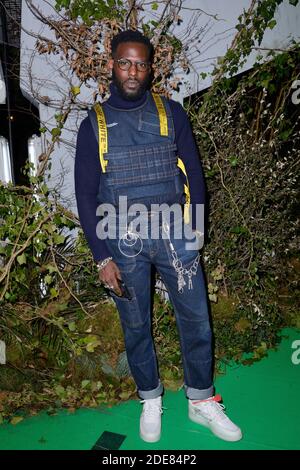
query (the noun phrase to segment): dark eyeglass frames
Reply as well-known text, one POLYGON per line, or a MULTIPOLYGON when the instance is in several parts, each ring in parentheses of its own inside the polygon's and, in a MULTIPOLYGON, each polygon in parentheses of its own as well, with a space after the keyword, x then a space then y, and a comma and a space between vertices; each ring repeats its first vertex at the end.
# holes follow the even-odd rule
POLYGON ((135 65, 138 71, 141 72, 146 72, 149 68, 151 63, 142 61, 132 62, 131 60, 127 59, 121 59, 123 58, 119 59, 114 59, 115 62, 117 62, 119 68, 124 71, 128 71, 132 66, 133 65, 135 65))

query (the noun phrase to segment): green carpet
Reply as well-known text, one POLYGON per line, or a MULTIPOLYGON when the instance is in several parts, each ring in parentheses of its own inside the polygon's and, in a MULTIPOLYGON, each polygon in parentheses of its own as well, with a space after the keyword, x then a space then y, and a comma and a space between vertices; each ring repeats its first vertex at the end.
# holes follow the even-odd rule
POLYGON ((234 443, 225 442, 212 435, 210 431, 190 421, 187 416, 187 401, 182 390, 175 392, 166 391, 164 398, 164 406, 162 438, 158 443, 148 444, 139 439, 138 425, 141 406, 138 400, 133 400, 111 408, 81 409, 72 414, 63 410, 52 416, 42 413, 37 416, 28 418, 16 425, 4 424, 0 426, 0 450, 15 450, 56 450, 87 450, 92 448, 104 432, 126 436, 120 447, 121 450, 156 449, 172 450, 231 449, 300 449, 300 364, 293 364, 292 359, 293 350, 292 345, 293 341, 300 340, 300 330, 286 329, 281 334, 287 336, 281 342, 277 351, 270 350, 267 357, 250 366, 240 366, 234 365, 226 368, 226 374, 218 377, 216 381, 216 392, 221 394, 229 417, 242 428, 244 436, 241 441, 234 443))

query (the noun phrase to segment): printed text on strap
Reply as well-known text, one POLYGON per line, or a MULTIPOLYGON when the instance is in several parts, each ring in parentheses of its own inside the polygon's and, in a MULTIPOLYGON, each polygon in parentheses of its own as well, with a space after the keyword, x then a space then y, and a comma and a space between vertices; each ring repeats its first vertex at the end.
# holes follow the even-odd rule
POLYGON ((105 117, 103 109, 99 103, 97 103, 94 107, 94 109, 96 113, 98 126, 99 138, 99 155, 102 172, 104 173, 106 172, 106 168, 108 161, 104 159, 104 154, 107 153, 108 149, 108 144, 107 129, 105 117))
POLYGON ((156 93, 152 93, 153 98, 155 102, 158 112, 159 116, 160 128, 160 134, 163 136, 168 136, 168 123, 166 111, 161 97, 157 94, 156 93))

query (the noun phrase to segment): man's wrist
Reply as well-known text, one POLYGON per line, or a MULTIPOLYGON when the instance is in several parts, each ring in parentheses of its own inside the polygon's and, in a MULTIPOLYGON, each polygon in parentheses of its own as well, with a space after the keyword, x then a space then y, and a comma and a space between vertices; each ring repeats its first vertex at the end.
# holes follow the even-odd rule
POLYGON ((104 268, 106 267, 109 262, 113 259, 112 257, 108 257, 104 259, 100 261, 99 261, 96 263, 97 269, 99 272, 104 268))

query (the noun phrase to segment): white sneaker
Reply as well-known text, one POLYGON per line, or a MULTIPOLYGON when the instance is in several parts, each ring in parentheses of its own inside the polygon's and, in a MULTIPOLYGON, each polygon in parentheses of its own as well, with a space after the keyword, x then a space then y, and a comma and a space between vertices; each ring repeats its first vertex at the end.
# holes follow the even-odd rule
POLYGON ((141 402, 143 405, 143 410, 140 419, 140 436, 144 441, 149 442, 156 442, 160 439, 161 433, 161 414, 163 413, 162 408, 162 401, 161 396, 154 399, 150 399, 142 400, 141 402))
POLYGON ((193 421, 209 428, 215 435, 224 440, 229 441, 239 441, 242 437, 241 429, 232 422, 226 415, 223 410, 225 409, 224 405, 217 403, 222 400, 220 395, 217 395, 206 400, 189 400, 189 418, 193 421))

